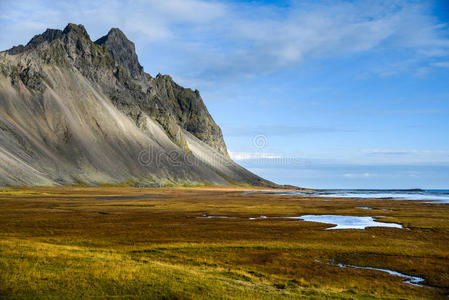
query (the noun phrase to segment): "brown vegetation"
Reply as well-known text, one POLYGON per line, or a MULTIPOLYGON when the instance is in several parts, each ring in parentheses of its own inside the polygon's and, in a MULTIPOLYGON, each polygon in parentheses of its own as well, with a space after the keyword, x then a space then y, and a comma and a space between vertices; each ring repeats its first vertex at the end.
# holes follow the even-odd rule
POLYGON ((146 188, 102 187, 98 188, 70 187, 66 188, 14 188, 0 190, 0 298, 83 298, 87 297, 158 298, 249 298, 265 299, 310 297, 315 298, 386 298, 401 299, 444 298, 449 291, 449 204, 432 204, 415 201, 331 199, 263 194, 241 194, 240 188, 146 188), (408 229, 384 228, 369 228, 365 230, 323 230, 332 225, 284 219, 247 219, 259 216, 298 216, 305 214, 380 215, 387 216, 382 221, 399 223, 408 229), (406 285, 401 278, 377 271, 339 268, 326 263, 333 262, 390 269, 406 274, 425 278, 424 284, 433 288, 406 285), (239 217, 232 219, 213 219, 197 218, 204 214, 239 217), (356 206, 367 206, 391 211, 357 209, 356 206), (166 198, 125 198, 146 196, 166 198), (104 197, 125 197, 108 199, 104 197))

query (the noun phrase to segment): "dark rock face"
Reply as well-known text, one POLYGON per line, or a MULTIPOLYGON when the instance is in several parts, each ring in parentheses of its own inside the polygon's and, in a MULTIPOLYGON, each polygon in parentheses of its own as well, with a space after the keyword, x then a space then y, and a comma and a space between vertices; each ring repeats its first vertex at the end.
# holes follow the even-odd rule
POLYGON ((221 130, 211 117, 198 91, 182 87, 174 82, 170 76, 158 74, 155 78, 144 72, 138 61, 134 45, 119 29, 111 29, 107 35, 93 43, 83 25, 70 24, 63 30, 47 29, 43 34, 37 35, 25 46, 18 46, 0 53, 0 164, 5 165, 0 171, 0 184, 51 184, 70 184, 79 180, 91 184, 102 182, 119 182, 130 179, 145 185, 163 185, 169 182, 179 182, 224 184, 238 182, 260 185, 273 185, 236 164, 229 159, 221 130), (163 162, 152 160, 143 166, 137 159, 145 148, 150 146, 153 156, 164 157, 163 162), (175 158, 167 159, 167 153, 174 154, 175 158))
POLYGON ((26 46, 21 45, 13 47, 7 51, 10 54, 14 55, 36 47, 38 45, 46 41, 49 42, 53 41, 53 40, 61 37, 62 36, 62 32, 61 30, 53 29, 47 29, 44 33, 37 35, 34 36, 29 42, 26 46))
POLYGON ((124 34, 120 29, 112 28, 107 35, 99 39, 95 43, 106 48, 114 61, 121 67, 128 71, 131 78, 139 82, 141 86, 146 87, 146 93, 142 93, 140 87, 129 84, 130 79, 126 73, 118 68, 116 75, 130 91, 114 91, 110 94, 117 107, 124 109, 128 114, 132 106, 133 118, 137 120, 139 110, 147 113, 161 124, 171 139, 179 146, 186 148, 185 141, 179 129, 185 129, 223 154, 228 156, 221 130, 209 114, 198 91, 184 88, 175 83, 169 75, 159 75, 154 78, 143 72, 143 67, 139 64, 134 45, 124 34))
POLYGON ((172 115, 176 117, 178 123, 181 127, 226 156, 228 156, 227 150, 223 138, 221 130, 211 117, 202 99, 198 90, 194 90, 184 88, 175 83, 169 75, 158 75, 150 80, 154 88, 155 94, 152 98, 154 105, 160 109, 162 115, 172 115))
POLYGON ((72 23, 69 23, 64 29, 62 33, 66 35, 70 33, 82 36, 90 40, 90 38, 84 26, 80 24, 77 25, 72 23))
POLYGON ((54 39, 59 38, 62 36, 62 31, 60 30, 51 29, 47 29, 43 34, 37 35, 33 37, 27 45, 26 44, 27 49, 35 48, 38 45, 46 41, 49 42, 53 41, 54 39))
POLYGON ((49 43, 56 39, 60 38, 64 35, 68 35, 69 33, 74 34, 79 34, 89 39, 89 36, 83 25, 77 25, 69 23, 63 31, 56 29, 48 29, 43 33, 35 36, 30 40, 26 46, 20 45, 7 50, 8 53, 12 55, 24 52, 25 51, 36 48, 39 45, 45 42, 49 43))
POLYGON ((135 46, 133 42, 129 41, 122 31, 117 28, 112 28, 108 33, 108 34, 94 42, 99 45, 103 46, 107 49, 113 60, 117 62, 118 65, 123 67, 128 70, 131 76, 135 79, 142 78, 143 67, 139 64, 137 55, 135 51, 135 46))

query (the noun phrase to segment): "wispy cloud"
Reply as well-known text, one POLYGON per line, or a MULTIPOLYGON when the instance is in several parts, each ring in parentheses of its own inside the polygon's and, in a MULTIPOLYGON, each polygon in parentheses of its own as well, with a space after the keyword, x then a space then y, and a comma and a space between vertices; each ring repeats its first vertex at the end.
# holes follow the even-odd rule
POLYGON ((428 164, 445 165, 449 164, 449 150, 445 149, 391 149, 385 148, 387 149, 378 148, 380 149, 363 149, 359 154, 355 153, 350 160, 346 160, 347 162, 351 162, 358 164, 399 165, 417 165, 428 164))
POLYGON ((362 152, 369 155, 426 155, 430 156, 435 155, 440 155, 447 156, 447 157, 449 161, 449 150, 432 150, 412 149, 363 149, 362 152))
POLYGON ((448 113, 448 111, 443 109, 391 109, 389 110, 376 110, 366 111, 365 114, 382 115, 419 115, 428 114, 432 115, 437 114, 441 114, 448 113))
MULTIPOLYGON (((448 27, 432 17, 425 1, 403 1, 399 0, 377 1, 292 1, 286 8, 254 2, 248 4, 236 2, 193 0, 165 0, 91 1, 83 0, 75 2, 34 0, 30 1, 0 1, 0 23, 3 33, 0 38, 0 47, 6 49, 17 43, 25 43, 31 36, 51 27, 61 28, 68 22, 84 23, 94 37, 99 37, 111 27, 120 27, 134 40, 149 47, 163 47, 168 52, 176 52, 180 60, 183 76, 210 80, 219 77, 236 78, 265 74, 299 65, 310 59, 351 55, 374 50, 391 49, 405 49, 417 61, 424 57, 444 58, 449 50, 448 27)), ((405 71, 409 68, 398 63, 399 67, 391 66, 390 71, 384 69, 383 74, 405 71)), ((445 66, 445 61, 435 61, 434 67, 445 66)))
POLYGON ((395 155, 393 156, 400 155, 408 155, 412 153, 410 150, 387 150, 375 149, 371 149, 373 150, 368 150, 362 151, 369 155, 395 155))
POLYGON ((262 159, 280 159, 284 156, 277 154, 272 153, 254 152, 235 152, 229 151, 229 153, 230 157, 234 160, 243 160, 262 159))
POLYGON ((370 178, 379 176, 379 174, 378 173, 374 173, 364 172, 362 173, 344 173, 343 176, 347 178, 370 178))
POLYGON ((443 61, 441 62, 436 62, 431 64, 432 66, 444 68, 449 68, 449 61, 443 61))
POLYGON ((304 159, 303 155, 289 155, 276 153, 260 152, 234 152, 230 151, 229 153, 232 159, 242 164, 243 166, 252 168, 257 167, 262 167, 283 168, 291 168, 304 167, 308 165, 309 161, 304 159))

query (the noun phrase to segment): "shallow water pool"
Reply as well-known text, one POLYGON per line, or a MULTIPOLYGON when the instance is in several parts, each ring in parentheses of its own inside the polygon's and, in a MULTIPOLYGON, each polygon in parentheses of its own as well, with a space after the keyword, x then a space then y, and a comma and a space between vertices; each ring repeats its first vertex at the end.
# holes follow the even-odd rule
POLYGON ((337 225, 326 229, 334 229, 364 229, 367 227, 384 227, 403 228, 402 225, 395 223, 387 223, 376 221, 373 217, 365 216, 354 216, 332 215, 304 215, 297 217, 287 217, 293 219, 298 219, 306 221, 317 222, 337 225))

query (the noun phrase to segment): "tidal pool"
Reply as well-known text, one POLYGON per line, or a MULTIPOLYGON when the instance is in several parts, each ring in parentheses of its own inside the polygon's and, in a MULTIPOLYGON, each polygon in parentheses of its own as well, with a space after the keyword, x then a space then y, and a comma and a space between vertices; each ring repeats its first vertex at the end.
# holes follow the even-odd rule
POLYGON ((269 217, 266 216, 262 216, 264 215, 257 217, 250 217, 249 220, 266 219, 269 217))
POLYGON ((225 216, 217 216, 204 214, 201 216, 196 218, 205 219, 236 219, 239 217, 225 216))
POLYGON ((393 211, 390 209, 382 209, 367 207, 356 207, 354 208, 369 210, 376 210, 389 211, 393 211))
POLYGON ((337 225, 333 227, 327 228, 327 230, 334 229, 364 229, 367 227, 384 227, 403 228, 402 225, 394 223, 388 223, 380 222, 376 221, 373 217, 365 216, 354 216, 332 215, 305 215, 297 217, 287 217, 287 218, 304 220, 305 221, 317 222, 337 225))
MULTIPOLYGON (((248 220, 276 219, 292 219, 302 221, 308 221, 336 225, 336 226, 328 228, 325 230, 336 229, 364 229, 367 227, 384 227, 403 228, 402 225, 395 223, 388 223, 376 221, 373 217, 365 216, 354 216, 332 215, 308 215, 288 217, 289 216, 276 216, 268 217, 262 215, 258 217, 249 217, 248 220)), ((218 216, 203 214, 203 215, 195 218, 216 219, 241 219, 241 217, 227 216, 218 216)), ((377 218, 382 218, 382 216, 378 216, 377 218)))
POLYGON ((392 270, 370 267, 363 267, 352 265, 348 265, 337 263, 339 264, 331 264, 342 268, 367 269, 368 270, 374 270, 388 273, 389 274, 404 278, 407 278, 403 282, 411 285, 423 287, 425 285, 419 284, 419 283, 425 280, 424 279, 420 277, 403 274, 392 270))

